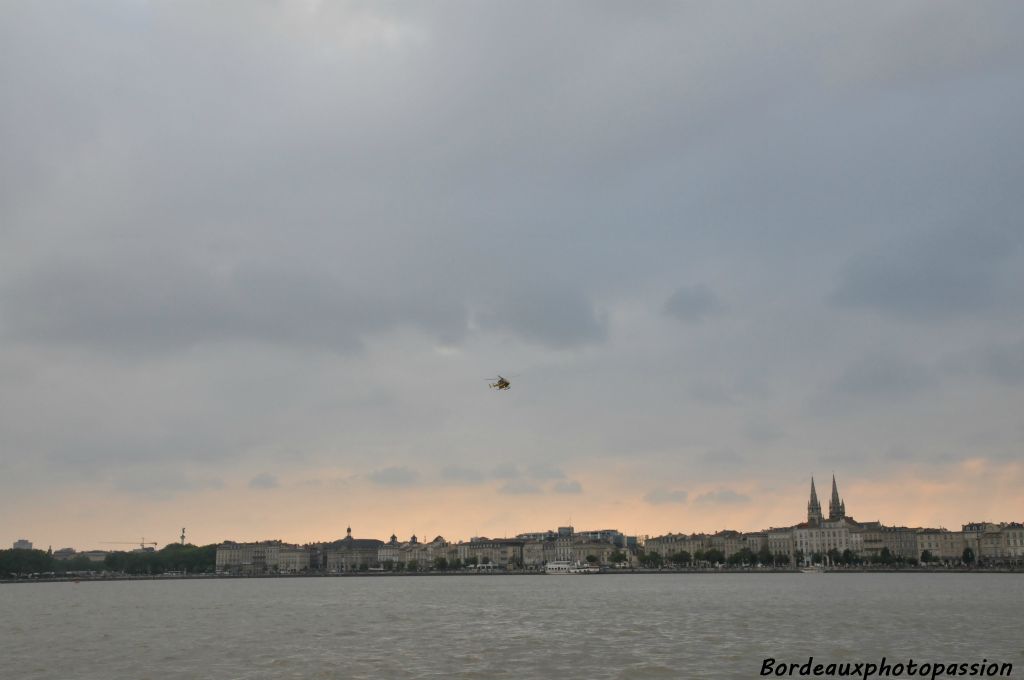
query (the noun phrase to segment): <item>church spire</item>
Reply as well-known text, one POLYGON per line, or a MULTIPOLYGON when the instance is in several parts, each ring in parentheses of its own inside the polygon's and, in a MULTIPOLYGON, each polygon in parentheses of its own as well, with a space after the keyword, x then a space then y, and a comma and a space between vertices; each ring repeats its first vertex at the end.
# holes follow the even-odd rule
POLYGON ((808 505, 808 522, 821 522, 823 518, 820 504, 817 496, 813 478, 812 476, 810 498, 808 505))
POLYGON ((832 485, 832 491, 829 509, 829 520, 837 520, 842 519, 845 515, 845 503, 840 499, 835 478, 833 474, 832 485))

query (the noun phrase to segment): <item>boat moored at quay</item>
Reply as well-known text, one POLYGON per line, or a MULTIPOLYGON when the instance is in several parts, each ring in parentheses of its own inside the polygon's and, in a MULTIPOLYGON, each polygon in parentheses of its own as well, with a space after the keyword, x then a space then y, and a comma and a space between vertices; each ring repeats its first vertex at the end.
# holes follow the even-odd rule
POLYGON ((566 560, 548 561, 545 566, 545 573, 555 575, 584 574, 593 574, 601 572, 599 567, 566 560))

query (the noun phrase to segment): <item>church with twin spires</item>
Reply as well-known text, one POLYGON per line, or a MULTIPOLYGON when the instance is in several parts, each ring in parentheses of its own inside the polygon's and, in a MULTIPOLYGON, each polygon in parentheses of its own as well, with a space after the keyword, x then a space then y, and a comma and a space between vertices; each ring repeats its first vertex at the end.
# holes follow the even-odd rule
POLYGON ((840 553, 848 549, 857 554, 863 553, 864 547, 865 529, 878 525, 877 521, 866 524, 857 522, 846 514, 845 502, 840 497, 834 475, 827 519, 823 514, 812 476, 810 497, 807 507, 807 521, 795 526, 793 530, 793 546, 802 564, 808 564, 815 553, 823 555, 834 549, 840 553))
MULTIPOLYGON (((846 517, 845 503, 841 499, 838 492, 835 476, 833 474, 832 485, 832 491, 829 509, 829 514, 828 521, 832 522, 841 520, 846 517)), ((808 506, 807 522, 811 524, 821 524, 824 520, 821 508, 816 491, 813 476, 811 482, 810 500, 808 506)))

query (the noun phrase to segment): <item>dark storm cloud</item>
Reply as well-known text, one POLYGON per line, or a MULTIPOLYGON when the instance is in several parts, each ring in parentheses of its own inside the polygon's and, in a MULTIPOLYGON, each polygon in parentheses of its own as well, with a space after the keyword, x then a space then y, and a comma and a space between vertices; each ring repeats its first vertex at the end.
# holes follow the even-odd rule
POLYGON ((664 305, 664 311, 667 315, 684 322, 693 323, 698 322, 721 311, 722 306, 718 298, 711 289, 702 285, 681 287, 672 294, 664 305))

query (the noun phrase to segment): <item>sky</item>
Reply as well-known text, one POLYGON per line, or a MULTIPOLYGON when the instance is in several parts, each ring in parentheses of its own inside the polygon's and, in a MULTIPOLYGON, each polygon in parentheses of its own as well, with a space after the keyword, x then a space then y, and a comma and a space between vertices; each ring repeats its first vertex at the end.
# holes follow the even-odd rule
POLYGON ((13 2, 0 3, 0 546, 25 537, 39 546, 101 548, 113 541, 196 542, 273 539, 300 542, 356 537, 508 536, 566 525, 644 535, 788 526, 805 519, 811 475, 825 498, 834 473, 849 514, 859 520, 956 529, 967 521, 1024 521, 1024 45, 1020 2, 951 3, 525 2, 13 2), (487 388, 496 374, 515 376, 508 392, 487 388))

